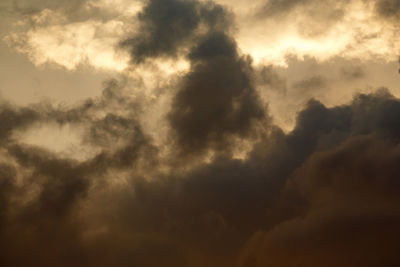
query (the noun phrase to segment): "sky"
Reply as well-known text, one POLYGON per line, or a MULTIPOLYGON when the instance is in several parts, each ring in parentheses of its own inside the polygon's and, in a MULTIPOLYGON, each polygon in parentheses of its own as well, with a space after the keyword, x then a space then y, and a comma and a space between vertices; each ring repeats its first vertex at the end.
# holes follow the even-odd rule
POLYGON ((1 0, 0 6, 0 267, 51 266, 225 267, 354 267, 399 266, 400 184, 400 0, 70 0, 1 0))

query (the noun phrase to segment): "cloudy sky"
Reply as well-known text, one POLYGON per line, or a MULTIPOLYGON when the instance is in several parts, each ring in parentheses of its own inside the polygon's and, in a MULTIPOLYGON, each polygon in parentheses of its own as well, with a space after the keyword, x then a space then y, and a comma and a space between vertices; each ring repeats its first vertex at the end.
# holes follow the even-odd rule
POLYGON ((392 267, 399 266, 400 210, 400 0, 28 0, 1 0, 0 6, 0 266, 13 267, 27 266, 138 267, 282 267, 392 267))

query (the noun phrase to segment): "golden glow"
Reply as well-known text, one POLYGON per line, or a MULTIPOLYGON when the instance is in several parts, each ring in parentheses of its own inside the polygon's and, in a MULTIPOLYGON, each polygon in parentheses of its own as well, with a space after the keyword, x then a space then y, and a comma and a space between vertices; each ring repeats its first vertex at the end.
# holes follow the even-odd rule
POLYGON ((400 48, 400 40, 394 27, 386 24, 378 20, 374 14, 373 7, 360 1, 355 1, 347 7, 344 18, 337 22, 324 34, 315 36, 309 36, 301 32, 301 20, 291 16, 288 20, 277 21, 265 21, 254 27, 242 28, 239 34, 238 41, 240 46, 244 52, 253 56, 256 63, 265 63, 284 66, 286 65, 286 59, 288 55, 294 55, 301 59, 307 56, 313 57, 318 60, 323 61, 338 56, 349 59, 356 58, 367 60, 373 58, 380 58, 389 61, 395 59, 400 48))
POLYGON ((115 50, 115 47, 118 41, 118 37, 122 32, 123 23, 116 21, 110 21, 105 24, 93 21, 63 25, 58 25, 50 26, 29 30, 26 34, 9 36, 9 40, 16 44, 19 51, 28 55, 32 62, 39 66, 48 63, 54 63, 64 67, 69 70, 73 70, 81 64, 86 63, 96 68, 121 71, 127 67, 127 57, 118 56, 115 50), (101 28, 101 34, 98 33, 101 28))
POLYGON ((68 158, 72 158, 83 161, 93 157, 98 151, 89 145, 82 142, 83 131, 75 125, 66 125, 62 126, 53 123, 36 125, 23 132, 16 132, 13 137, 21 141, 20 142, 28 145, 40 147, 68 158))
MULTIPOLYGON (((309 36, 301 32, 302 18, 296 15, 278 21, 265 19, 257 22, 246 20, 238 24, 237 40, 239 46, 243 52, 252 56, 256 64, 263 63, 285 66, 288 55, 294 55, 301 59, 308 55, 322 61, 335 57, 368 59, 376 57, 388 60, 393 60, 400 49, 400 41, 396 29, 392 26, 387 25, 375 17, 372 6, 366 4, 362 1, 354 1, 347 7, 344 17, 333 25, 323 35, 309 36)), ((15 46, 21 52, 27 54, 36 65, 42 65, 46 63, 54 63, 64 67, 69 70, 74 70, 81 64, 87 64, 97 69, 105 69, 120 72, 124 71, 128 65, 128 57, 115 47, 127 32, 135 28, 134 15, 141 10, 142 3, 138 1, 131 2, 124 0, 113 1, 109 0, 89 2, 88 7, 93 6, 102 9, 117 12, 120 16, 106 22, 90 20, 78 23, 67 24, 61 14, 53 11, 45 10, 33 17, 38 26, 25 32, 12 34, 7 37, 10 44, 15 46), (132 25, 128 28, 127 21, 132 25)), ((157 64, 159 69, 168 74, 172 74, 187 69, 186 62, 175 64, 164 62, 157 64)), ((244 3, 239 1, 232 4, 231 8, 241 16, 247 15, 258 3, 253 4, 253 8, 245 9, 237 9, 244 3)), ((222 4, 229 5, 229 3, 221 0, 222 4)))

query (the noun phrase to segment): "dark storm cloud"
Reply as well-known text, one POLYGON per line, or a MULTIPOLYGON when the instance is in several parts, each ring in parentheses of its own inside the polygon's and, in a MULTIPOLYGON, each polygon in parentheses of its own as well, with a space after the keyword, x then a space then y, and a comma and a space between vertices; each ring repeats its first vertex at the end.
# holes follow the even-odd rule
POLYGON ((9 202, 9 198, 11 194, 16 193, 12 190, 14 190, 14 180, 16 175, 16 171, 14 167, 3 163, 3 164, 0 165, 0 227, 2 228, 4 221, 7 217, 9 202))
MULTIPOLYGON (((257 94, 255 83, 285 88, 286 83, 271 68, 253 71, 251 58, 240 53, 222 7, 211 3, 171 0, 166 1, 153 0, 148 2, 139 17, 143 32, 128 41, 134 62, 139 63, 148 58, 175 56, 183 46, 187 51, 184 55, 190 63, 189 72, 182 76, 167 116, 171 132, 166 155, 158 152, 166 147, 157 147, 140 124, 140 99, 133 99, 124 90, 127 84, 113 80, 105 83, 102 95, 70 108, 43 103, 26 107, 16 107, 4 104, 0 107, 0 266, 121 266, 170 267, 229 266, 247 267, 268 266, 398 266, 399 261, 397 256, 400 214, 399 206, 400 148, 400 101, 383 88, 372 94, 359 94, 347 105, 328 107, 316 100, 310 100, 298 114, 294 129, 287 133, 272 123, 257 94), (84 143, 98 149, 96 155, 86 160, 78 161, 44 149, 20 143, 12 133, 34 128, 36 123, 80 126, 84 129, 84 143), (231 152, 236 148, 238 139, 255 142, 245 159, 234 159, 231 152), (213 157, 203 160, 204 152, 216 152, 213 157)), ((329 81, 321 76, 312 76, 297 83, 297 88, 311 90, 329 85, 329 81)), ((280 5, 300 5, 282 1, 280 5)))
POLYGON ((86 100, 84 103, 70 108, 56 108, 58 107, 45 108, 48 112, 46 118, 51 121, 51 118, 60 124, 83 124, 85 127, 84 142, 102 150, 101 152, 88 163, 86 167, 93 168, 95 172, 112 168, 122 169, 125 168, 134 168, 134 164, 143 160, 151 162, 157 153, 157 148, 151 145, 151 141, 147 134, 144 133, 138 118, 141 108, 139 103, 134 99, 129 98, 126 94, 124 82, 112 79, 104 83, 103 93, 99 98, 86 100), (106 114, 98 118, 98 112, 106 114), (109 146, 118 143, 123 143, 119 146, 109 146))
POLYGON ((317 135, 311 136, 312 142, 305 146, 309 147, 313 144, 317 145, 313 153, 303 161, 302 166, 291 175, 282 194, 286 206, 296 206, 288 199, 292 198, 298 203, 302 203, 299 215, 293 215, 292 219, 283 221, 270 230, 255 233, 244 252, 243 266, 262 266, 269 265, 302 266, 318 265, 335 266, 375 266, 380 265, 395 266, 399 263, 395 252, 397 245, 396 241, 400 234, 396 227, 400 218, 400 211, 395 203, 399 202, 398 194, 399 176, 399 150, 397 125, 400 118, 394 110, 400 106, 400 102, 384 90, 372 95, 361 95, 355 98, 351 105, 332 109, 324 109, 319 112, 310 110, 303 123, 299 119, 297 129, 301 123, 311 131, 314 126, 326 125, 325 131, 317 131, 317 135), (384 243, 385 247, 380 246, 384 243))
POLYGON ((400 1, 398 0, 376 0, 375 7, 378 14, 384 18, 393 19, 398 19, 400 16, 400 1))
MULTIPOLYGON (((40 149, 17 145, 13 145, 8 148, 9 156, 15 159, 19 170, 29 170, 28 174, 24 174, 23 184, 17 182, 17 171, 11 172, 14 176, 5 188, 6 192, 2 192, 2 200, 5 205, 2 209, 6 215, 0 233, 0 245, 1 251, 0 264, 6 266, 22 266, 28 264, 32 266, 46 266, 56 264, 56 259, 66 255, 75 257, 79 247, 78 243, 73 244, 76 237, 75 226, 69 225, 75 216, 78 202, 85 197, 90 183, 85 177, 85 170, 72 161, 64 159, 60 159, 58 155, 54 155, 40 149), (51 257, 37 256, 44 252, 53 254, 51 257)), ((74 260, 63 259, 58 265, 65 266, 72 264, 74 260)), ((2 169, 2 176, 7 168, 3 164, 2 169)))
POLYGON ((0 138, 0 143, 6 141, 11 135, 13 131, 17 128, 23 128, 31 124, 37 120, 40 116, 36 111, 30 108, 18 108, 4 103, 0 107, 0 119, 1 123, 0 138))
POLYGON ((83 176, 84 170, 78 167, 78 165, 72 161, 60 159, 56 156, 36 148, 23 147, 18 145, 14 145, 8 149, 10 154, 16 159, 20 166, 27 168, 32 168, 32 173, 33 183, 39 184, 42 190, 34 207, 30 207, 28 213, 36 214, 37 218, 29 218, 29 221, 39 219, 46 219, 47 216, 61 216, 68 210, 78 197, 84 195, 88 187, 88 181, 83 176))
POLYGON ((339 146, 324 152, 316 153, 296 172, 290 181, 289 191, 298 194, 307 202, 307 207, 301 216, 295 217, 280 224, 270 231, 257 233, 248 244, 250 252, 246 255, 247 266, 264 266, 268 265, 303 266, 317 265, 332 266, 395 266, 399 264, 399 260, 396 254, 397 241, 400 235, 397 225, 400 221, 399 196, 399 167, 400 154, 399 145, 379 138, 375 134, 352 137, 339 146))
MULTIPOLYGON (((53 105, 47 102, 40 103, 23 107, 15 106, 5 101, 0 104, 0 120, 2 124, 0 132, 0 142, 13 142, 10 139, 15 131, 21 131, 33 126, 37 123, 56 123, 60 125, 71 124, 87 123, 88 126, 92 125, 91 136, 92 141, 96 142, 95 128, 99 131, 104 130, 106 122, 115 123, 123 128, 114 130, 114 135, 121 135, 123 131, 127 132, 127 129, 132 129, 132 123, 136 123, 136 116, 140 110, 140 103, 128 99, 124 90, 124 83, 112 79, 104 83, 103 95, 95 99, 88 99, 78 105, 67 107, 60 105, 53 105), (122 117, 114 113, 120 113, 121 109, 125 112, 129 114, 130 118, 122 117), (97 112, 107 113, 103 119, 97 119, 97 112)), ((110 133, 111 127, 108 131, 110 133)))
POLYGON ((134 163, 142 158, 147 158, 145 154, 157 153, 155 149, 151 147, 149 139, 142 130, 135 114, 137 106, 123 97, 120 84, 114 80, 110 80, 105 86, 102 97, 87 100, 83 104, 68 108, 59 107, 43 103, 24 108, 14 107, 8 104, 4 104, 0 107, 1 111, 0 115, 2 148, 7 153, 7 157, 14 159, 19 166, 32 171, 32 181, 42 188, 40 200, 45 203, 36 203, 39 208, 39 214, 44 215, 40 207, 54 202, 54 208, 52 212, 64 212, 64 200, 75 199, 75 193, 81 195, 87 190, 89 181, 87 176, 100 173, 110 168, 116 168, 120 169, 126 167, 134 168, 134 163), (36 124, 45 124, 48 123, 56 123, 60 125, 69 124, 77 126, 84 126, 86 142, 103 149, 97 156, 82 163, 77 162, 37 147, 20 144, 18 138, 11 135, 16 131, 20 131, 28 129, 35 129, 36 124), (123 146, 110 148, 108 144, 118 142, 122 137, 125 141, 123 146), (118 115, 119 109, 115 110, 115 105, 121 108, 129 115, 118 115), (96 117, 98 111, 107 113, 101 118, 96 117))
MULTIPOLYGON (((87 199, 91 188, 99 184, 106 185, 105 174, 111 170, 123 170, 134 171, 143 166, 143 161, 154 166, 156 149, 150 145, 150 140, 142 130, 137 118, 133 115, 136 109, 134 104, 123 97, 120 84, 111 80, 106 86, 102 97, 86 101, 81 105, 69 108, 65 108, 43 104, 35 105, 28 108, 20 108, 4 105, 0 123, 5 130, 1 150, 3 162, 0 167, 0 247, 1 251, 0 266, 23 266, 28 264, 32 266, 89 266, 96 261, 83 239, 85 225, 81 218, 81 206, 87 199), (86 142, 103 149, 95 157, 81 162, 45 150, 41 148, 18 143, 18 139, 9 138, 13 132, 28 128, 35 129, 35 123, 50 123, 80 125, 86 128, 86 142), (125 116, 116 114, 115 105, 131 113, 125 116), (110 143, 116 143, 118 138, 124 139, 124 145, 110 147, 110 143), (95 117, 97 111, 107 112, 103 119, 95 117), (105 146, 103 138, 108 140, 109 144, 105 146)), ((148 247, 157 248, 153 243, 148 247)))
POLYGON ((219 150, 226 149, 233 137, 245 138, 249 136, 255 123, 265 117, 264 110, 259 100, 253 85, 253 71, 251 67, 251 58, 239 55, 236 42, 230 34, 230 30, 233 25, 229 13, 220 6, 209 2, 203 3, 192 1, 169 0, 167 5, 156 0, 148 2, 138 17, 141 24, 141 28, 138 34, 132 38, 125 41, 121 45, 131 47, 132 60, 136 63, 141 63, 147 58, 177 56, 183 46, 187 48, 187 59, 191 62, 190 70, 181 82, 181 88, 173 99, 172 109, 168 116, 173 131, 176 137, 177 143, 184 153, 203 152, 210 148, 219 150))
POLYGON ((178 143, 186 153, 209 148, 226 149, 231 137, 245 137, 251 134, 254 124, 266 116, 262 105, 253 86, 251 62, 250 58, 240 56, 237 51, 236 42, 223 32, 210 32, 192 50, 189 55, 191 66, 189 73, 183 78, 181 91, 173 98, 172 109, 169 115, 171 125, 176 134, 178 143))
MULTIPOLYGON (((148 145, 148 139, 141 129, 136 117, 127 117, 115 114, 107 108, 116 101, 118 105, 122 105, 125 111, 130 110, 134 111, 136 107, 133 103, 124 100, 122 96, 116 81, 110 81, 105 88, 103 97, 93 100, 89 100, 82 104, 68 109, 46 104, 33 105, 28 108, 13 107, 7 104, 2 104, 0 116, 2 148, 6 150, 9 157, 14 158, 20 166, 32 170, 36 179, 35 183, 39 183, 43 179, 42 194, 46 195, 48 192, 49 197, 44 196, 41 200, 46 201, 55 197, 54 202, 63 205, 62 200, 70 193, 86 191, 88 185, 85 176, 99 171, 98 165, 104 165, 103 169, 114 166, 118 168, 131 164, 135 161, 141 147, 148 145), (19 131, 35 127, 35 123, 55 123, 61 124, 82 124, 86 126, 88 143, 102 147, 104 141, 109 143, 117 141, 111 137, 127 138, 126 143, 122 148, 118 149, 113 148, 113 152, 104 150, 95 158, 83 163, 79 163, 41 149, 18 143, 18 138, 11 138, 14 131, 19 131), (109 112, 102 118, 97 120, 95 111, 109 112)), ((60 212, 64 210, 61 206, 55 206, 53 212, 60 212)))
POLYGON ((197 9, 197 2, 193 1, 171 0, 166 1, 158 0, 153 0, 148 2, 147 6, 143 10, 137 17, 141 23, 141 27, 138 35, 131 39, 126 40, 121 45, 131 47, 132 58, 136 62, 142 62, 146 57, 169 56, 175 56, 178 48, 188 41, 189 38, 192 37, 200 22, 200 18, 197 9))
POLYGON ((189 0, 149 0, 147 4, 138 16, 140 27, 138 33, 133 37, 122 42, 121 45, 130 49, 133 63, 142 63, 146 58, 165 57, 174 57, 178 55, 181 49, 189 44, 198 33, 200 26, 209 27, 229 27, 229 17, 222 7, 211 2, 205 3, 189 0))
MULTIPOLYGON (((399 221, 398 196, 400 151, 398 145, 400 132, 398 128, 400 101, 383 89, 373 94, 356 96, 350 105, 328 108, 313 99, 298 116, 295 130, 286 134, 276 127, 269 127, 260 141, 256 144, 246 160, 233 159, 227 154, 183 171, 179 168, 164 175, 158 172, 157 153, 135 119, 111 113, 100 120, 83 119, 84 124, 90 122, 89 138, 105 149, 98 156, 83 162, 76 162, 37 148, 16 144, 6 145, 9 155, 17 162, 1 165, 0 179, 1 183, 0 198, 2 210, 0 214, 2 261, 6 266, 23 266, 28 261, 34 266, 59 265, 105 266, 109 265, 130 266, 134 263, 143 266, 198 266, 198 263, 209 266, 264 266, 270 264, 293 266, 321 264, 323 259, 330 259, 330 266, 372 266, 379 262, 391 267, 398 263, 395 250, 398 233, 396 226, 399 221), (95 198, 90 188, 101 179, 106 179, 100 185, 108 187, 107 178, 114 171, 130 171, 131 178, 127 187, 112 190, 102 189, 106 193, 95 198), (91 223, 92 227, 107 227, 91 238, 79 214, 87 200, 91 211, 98 214, 91 223), (114 151, 107 149, 105 138, 111 139, 123 135, 127 143, 114 151), (37 194, 26 204, 16 201, 17 196, 35 189, 37 194), (30 171, 25 175, 23 188, 15 182, 19 172, 15 165, 30 171), (138 172, 136 164, 140 161, 149 162, 150 168, 138 172), (385 247, 377 246, 384 241, 385 247), (142 176, 151 176, 150 180, 142 176)), ((201 52, 200 48, 192 57, 208 63, 210 52, 201 52)), ((101 100, 93 100, 93 106, 100 105, 101 100)))
POLYGON ((114 151, 104 151, 96 156, 91 163, 94 167, 101 169, 113 168, 120 169, 128 168, 129 169, 134 169, 137 163, 141 161, 144 161, 148 163, 154 163, 155 157, 157 154, 157 148, 151 145, 149 138, 142 130, 138 122, 135 120, 119 117, 112 115, 108 115, 104 120, 96 121, 91 127, 87 141, 103 147, 108 147, 110 143, 117 142, 119 138, 124 138, 125 145, 114 151))
POLYGON ((172 246, 174 251, 167 260, 180 266, 196 266, 197 261, 210 266, 265 266, 269 264, 293 266, 308 266, 315 263, 322 264, 322 259, 331 258, 331 266, 372 266, 381 260, 389 266, 398 263, 395 252, 397 231, 395 227, 399 220, 398 198, 399 152, 396 125, 400 119, 393 110, 400 106, 400 101, 383 90, 375 94, 357 96, 350 105, 328 108, 316 101, 311 101, 299 115, 296 128, 286 135, 279 129, 271 128, 265 138, 256 145, 246 161, 236 160, 229 157, 217 157, 212 162, 202 164, 186 172, 178 172, 149 181, 138 179, 131 180, 133 193, 123 200, 118 221, 125 233, 138 232, 151 237, 155 232, 158 239, 153 241, 155 246, 161 240, 169 240, 161 246, 163 251, 172 246), (371 256, 360 261, 363 251, 375 251, 371 256), (386 242, 387 247, 383 249, 376 244, 386 242), (389 116, 391 123, 386 123, 389 116))

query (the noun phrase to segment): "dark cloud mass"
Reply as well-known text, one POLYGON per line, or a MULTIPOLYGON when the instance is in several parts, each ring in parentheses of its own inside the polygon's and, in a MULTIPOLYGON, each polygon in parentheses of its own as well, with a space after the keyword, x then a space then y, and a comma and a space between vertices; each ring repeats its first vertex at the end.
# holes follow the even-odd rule
POLYGON ((400 1, 398 0, 377 0, 375 6, 378 13, 380 15, 383 17, 389 18, 393 18, 398 19, 400 15, 400 1))
POLYGON ((252 83, 250 58, 240 57, 237 52, 236 43, 224 33, 218 32, 210 32, 193 49, 188 56, 191 61, 191 69, 187 76, 183 78, 181 91, 176 95, 172 104, 172 110, 169 116, 172 126, 176 133, 179 144, 187 154, 191 150, 196 151, 210 147, 225 149, 231 136, 245 137, 250 134, 256 122, 264 118, 264 111, 252 83))
POLYGON ((140 26, 138 33, 133 37, 123 41, 121 47, 127 47, 131 52, 133 62, 140 63, 148 58, 163 57, 176 57, 181 49, 191 44, 196 36, 201 30, 201 26, 206 28, 225 27, 229 25, 227 21, 229 16, 222 7, 211 2, 205 3, 189 0, 149 0, 143 10, 138 15, 140 26))
MULTIPOLYGON (((151 146, 151 139, 145 137, 134 119, 123 118, 110 114, 100 121, 91 121, 90 131, 105 131, 112 135, 122 135, 125 130, 132 136, 123 147, 114 152, 105 150, 93 159, 81 162, 66 159, 41 149, 8 141, 3 147, 11 161, 1 165, 0 217, 2 254, 1 263, 5 266, 25 266, 28 262, 33 266, 111 266, 138 266, 275 266, 310 266, 325 264, 329 266, 394 266, 398 265, 397 247, 399 215, 398 198, 400 155, 398 145, 400 132, 398 128, 400 101, 383 89, 373 94, 356 96, 350 105, 328 108, 314 99, 299 113, 295 129, 286 135, 277 127, 269 127, 245 160, 232 159, 229 154, 216 157, 211 161, 185 171, 177 170, 165 175, 157 171, 157 151, 151 146), (106 173, 129 170, 129 186, 115 192, 104 189, 110 186, 106 173), (82 216, 86 205, 90 207, 93 218, 82 216), (150 168, 137 165, 139 161, 152 162, 150 168), (19 184, 19 176, 23 177, 23 185, 19 184)), ((92 132, 88 138, 104 146, 92 132)), ((25 126, 15 124, 14 129, 25 126)), ((203 150, 204 146, 191 148, 203 150)))
MULTIPOLYGON (((261 99, 257 85, 266 85, 272 89, 286 91, 286 82, 270 67, 254 67, 251 57, 240 52, 235 38, 233 18, 223 6, 208 2, 176 0, 148 0, 139 15, 140 32, 122 42, 131 52, 132 66, 136 67, 146 61, 180 56, 189 62, 189 70, 178 75, 170 105, 163 118, 166 122, 168 142, 159 144, 145 126, 147 121, 141 117, 144 107, 140 97, 131 97, 126 81, 110 80, 104 84, 103 94, 70 107, 43 103, 21 107, 2 102, 0 106, 0 266, 13 267, 78 266, 201 267, 259 267, 270 266, 309 267, 314 266, 347 267, 399 266, 400 178, 400 100, 383 87, 370 94, 356 94, 348 104, 327 106, 315 99, 310 99, 297 115, 295 127, 287 133, 276 125, 266 105, 261 99), (96 153, 82 160, 23 142, 17 137, 22 133, 47 124, 82 128, 82 146, 90 147, 96 153), (235 153, 244 144, 248 145, 245 156, 239 157, 235 153)), ((301 94, 307 91, 322 90, 330 85, 329 77, 314 75, 297 80, 292 87, 301 94)), ((355 65, 341 71, 342 79, 363 79, 366 74, 355 65)), ((269 1, 270 9, 294 8, 309 1, 269 1)))
POLYGON ((200 17, 197 10, 197 2, 193 1, 169 0, 168 1, 152 0, 148 4, 138 16, 141 26, 140 33, 136 36, 123 42, 122 46, 131 46, 132 56, 134 61, 139 62, 143 61, 146 57, 171 56, 176 55, 177 49, 185 43, 193 34, 200 22, 200 17))
POLYGON ((289 180, 287 190, 295 192, 305 199, 307 208, 303 215, 294 218, 278 225, 270 231, 256 233, 247 245, 247 250, 244 257, 249 266, 265 266, 269 264, 279 266, 283 263, 288 266, 398 266, 399 260, 394 250, 398 247, 397 240, 400 235, 397 226, 399 222, 398 193, 399 184, 398 175, 399 146, 387 140, 381 140, 375 133, 362 136, 352 137, 335 148, 313 154, 293 175, 289 180))

